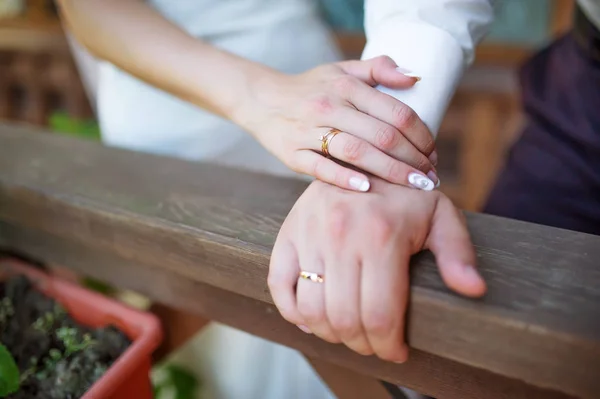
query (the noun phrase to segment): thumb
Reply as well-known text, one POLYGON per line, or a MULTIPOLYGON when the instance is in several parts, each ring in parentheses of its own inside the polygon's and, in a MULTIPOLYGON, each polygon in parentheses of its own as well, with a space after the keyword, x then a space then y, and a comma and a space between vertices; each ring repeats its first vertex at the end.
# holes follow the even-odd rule
POLYGON ((343 61, 338 64, 345 72, 363 81, 371 86, 381 85, 393 89, 406 89, 411 87, 421 79, 410 71, 400 68, 389 56, 380 56, 369 60, 357 61, 359 60, 343 61))
POLYGON ((476 268, 476 257, 472 243, 462 215, 449 199, 442 197, 438 203, 433 217, 431 230, 426 242, 426 247, 432 251, 435 256, 438 267, 443 280, 448 287, 460 294, 472 297, 480 297, 486 292, 486 284, 476 268))

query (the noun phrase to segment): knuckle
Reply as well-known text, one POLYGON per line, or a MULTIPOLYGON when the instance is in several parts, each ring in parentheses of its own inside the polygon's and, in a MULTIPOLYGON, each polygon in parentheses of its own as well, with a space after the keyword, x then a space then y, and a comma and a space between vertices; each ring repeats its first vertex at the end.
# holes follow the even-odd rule
POLYGON ((347 231, 348 222, 350 217, 350 210, 346 203, 338 203, 331 211, 329 217, 328 224, 331 243, 333 244, 341 242, 345 236, 347 231))
POLYGON ((389 126, 384 125, 379 128, 376 132, 375 137, 375 143, 377 147, 384 151, 389 151, 393 149, 398 143, 399 138, 399 134, 396 130, 389 126))
POLYGON ((367 149, 367 143, 360 139, 353 137, 344 143, 343 150, 343 154, 346 159, 351 162, 356 161, 363 156, 367 149))
POLYGON ((382 215, 376 213, 371 216, 369 228, 369 234, 372 238, 372 242, 381 246, 387 244, 391 239, 394 233, 394 225, 389 219, 382 215))
POLYGON ((348 187, 349 175, 348 171, 344 168, 340 167, 338 167, 335 172, 334 179, 335 184, 340 187, 348 187))
POLYGON ((325 317, 324 309, 312 300, 310 301, 306 301, 299 304, 298 308, 299 312, 308 324, 321 324, 325 317))
POLYGON ((424 156, 422 155, 416 158, 415 162, 414 167, 424 172, 428 172, 431 167, 431 165, 430 161, 424 156))
POLYGON ((406 105, 402 103, 399 103, 394 106, 393 111, 393 115, 395 126, 401 129, 411 128, 416 122, 417 115, 411 108, 406 105))
POLYGON ((404 165, 400 162, 395 159, 390 159, 387 169, 386 180, 395 183, 402 183, 405 177, 404 174, 404 165))
POLYGON ((313 163, 311 164, 310 171, 310 175, 320 179, 323 180, 322 178, 323 176, 325 165, 324 159, 320 157, 317 157, 313 163))
POLYGON ((341 95, 346 98, 351 96, 352 92, 355 90, 357 83, 356 79, 350 75, 343 75, 334 80, 334 87, 335 91, 341 95))
POLYGON ((321 95, 314 98, 309 101, 310 108, 313 113, 322 114, 330 114, 333 109, 333 105, 331 99, 326 95, 321 95))
POLYGON ((345 339, 350 339, 355 337, 360 334, 361 328, 360 321, 358 317, 347 312, 336 312, 330 315, 329 319, 333 328, 339 335, 345 339))
POLYGON ((394 66, 395 68, 396 64, 392 58, 386 55, 383 55, 379 56, 374 59, 374 63, 378 66, 394 66))
POLYGON ((431 135, 432 134, 427 133, 427 136, 424 138, 423 143, 421 147, 423 148, 423 152, 428 155, 432 153, 435 149, 435 143, 431 135))
POLYGON ((394 320, 389 314, 385 312, 380 309, 373 309, 370 311, 365 313, 363 321, 364 321, 365 327, 370 333, 379 336, 386 336, 392 333, 395 326, 394 320))

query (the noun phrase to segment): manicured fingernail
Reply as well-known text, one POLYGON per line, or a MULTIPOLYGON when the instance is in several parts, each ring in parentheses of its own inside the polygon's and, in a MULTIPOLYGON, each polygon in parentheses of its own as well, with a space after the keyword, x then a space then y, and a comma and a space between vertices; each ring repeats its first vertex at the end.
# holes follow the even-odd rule
POLYGON ((435 166, 437 166, 438 161, 438 157, 437 150, 435 150, 430 154, 429 158, 430 162, 435 166))
POLYGON ((307 327, 303 325, 297 325, 298 328, 304 332, 308 334, 312 334, 311 330, 307 327))
POLYGON ((409 77, 416 79, 417 82, 421 80, 421 77, 417 74, 410 71, 408 71, 400 67, 397 67, 396 70, 406 76, 409 77))
POLYGON ((432 170, 428 172, 427 175, 432 181, 436 183, 436 188, 437 186, 438 181, 439 183, 439 179, 435 171, 432 170))
POLYGON ((349 180, 349 185, 353 188, 359 191, 365 192, 369 190, 370 186, 370 185, 369 181, 358 177, 351 177, 349 180))
POLYGON ((423 79, 421 77, 414 73, 410 73, 410 72, 408 73, 404 73, 405 76, 413 78, 418 82, 423 79))
POLYGON ((409 174, 408 179, 411 186, 420 190, 429 191, 434 190, 435 186, 434 182, 425 176, 419 173, 414 172, 409 174))

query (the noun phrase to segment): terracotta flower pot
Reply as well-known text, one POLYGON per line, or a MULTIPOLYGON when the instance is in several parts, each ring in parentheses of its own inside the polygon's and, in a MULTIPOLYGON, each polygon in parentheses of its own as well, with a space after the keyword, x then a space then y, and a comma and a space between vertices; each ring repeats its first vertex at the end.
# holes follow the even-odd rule
POLYGON ((135 310, 107 297, 44 273, 20 261, 12 259, 0 259, 0 280, 4 280, 15 273, 27 276, 37 289, 61 304, 75 321, 87 327, 97 328, 112 324, 126 334, 132 343, 111 366, 101 378, 95 382, 82 398, 87 399, 144 399, 153 397, 149 374, 151 367, 151 355, 161 342, 162 336, 159 320, 152 314, 135 310))

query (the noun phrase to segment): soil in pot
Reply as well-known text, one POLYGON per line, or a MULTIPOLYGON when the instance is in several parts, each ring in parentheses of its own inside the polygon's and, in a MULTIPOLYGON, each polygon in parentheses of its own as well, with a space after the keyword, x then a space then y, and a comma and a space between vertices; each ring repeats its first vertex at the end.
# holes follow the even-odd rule
POLYGON ((104 373, 110 366, 131 343, 125 335, 114 327, 91 329, 76 323, 57 302, 37 291, 26 277, 16 276, 0 283, 0 341, 11 353, 20 371, 20 386, 18 391, 7 397, 11 399, 71 399, 80 398, 104 373))

